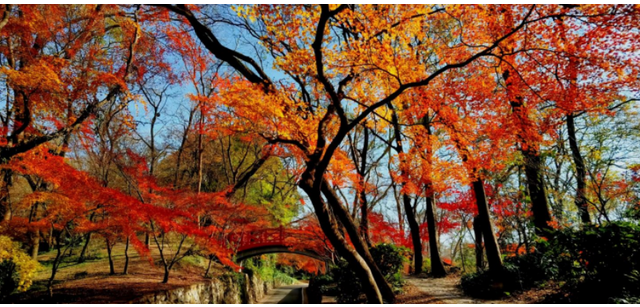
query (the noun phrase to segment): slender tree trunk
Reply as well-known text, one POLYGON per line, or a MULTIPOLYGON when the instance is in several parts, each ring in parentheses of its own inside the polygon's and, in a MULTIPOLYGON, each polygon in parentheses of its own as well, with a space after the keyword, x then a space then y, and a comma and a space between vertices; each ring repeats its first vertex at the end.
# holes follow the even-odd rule
POLYGON ((161 283, 168 283, 170 271, 170 266, 165 265, 164 268, 164 274, 163 279, 161 283))
POLYGON ((577 185, 575 201, 576 206, 577 206, 580 218, 583 225, 587 225, 591 224, 591 221, 588 210, 588 205, 586 197, 586 169, 584 161, 580 151, 576 135, 574 116, 572 113, 567 116, 567 127, 570 147, 575 166, 576 166, 576 179, 577 185))
POLYGON ((33 260, 37 260, 39 252, 40 238, 40 230, 36 230, 31 233, 31 247, 30 254, 31 252, 31 257, 33 260))
MULTIPOLYGON (((40 239, 41 234, 39 228, 29 232, 30 240, 30 254, 33 260, 37 260, 38 255, 39 251, 40 239)), ((32 206, 29 218, 29 223, 34 222, 37 218, 38 210, 39 206, 39 202, 37 202, 32 206)))
MULTIPOLYGON (((432 189, 431 181, 425 185, 425 190, 427 194, 426 200, 427 206, 425 216, 427 223, 429 238, 429 245, 431 268, 431 273, 437 277, 443 277, 447 275, 447 273, 442 262, 439 249, 439 237, 437 233, 437 228, 435 214, 434 197, 435 193, 432 189)), ((432 135, 431 128, 431 119, 428 111, 427 114, 422 118, 421 122, 430 137, 432 135)), ((432 156, 433 152, 431 142, 427 141, 426 159, 430 166, 432 164, 432 156)))
MULTIPOLYGON (((85 255, 89 245, 92 236, 92 232, 88 232, 86 235, 85 243, 82 249, 78 259, 77 263, 81 263, 85 261, 85 255)), ((95 215, 95 211, 91 213, 90 218, 89 217, 90 222, 93 222, 94 220, 95 215)))
POLYGON ((130 241, 130 236, 127 236, 124 252, 125 260, 123 272, 124 275, 127 275, 128 273, 129 257, 128 252, 130 241))
POLYGON ((88 232, 85 237, 85 243, 78 258, 77 263, 82 263, 85 261, 86 253, 89 244, 92 236, 92 232, 88 232))
MULTIPOLYGON (((503 272, 503 264, 500 251, 490 219, 489 212, 489 208, 482 180, 477 180, 472 183, 476 198, 479 213, 477 217, 479 226, 483 235, 487 257, 487 261, 489 265, 489 269, 495 272, 503 272)), ((477 232, 475 236, 478 236, 477 232)))
POLYGON ((12 184, 12 170, 3 170, 2 175, 2 186, 0 192, 0 221, 9 222, 12 216, 11 204, 10 199, 9 189, 12 184))
POLYGON ((367 246, 372 246, 372 244, 369 235, 368 207, 367 197, 365 188, 366 182, 365 178, 366 176, 367 158, 369 143, 369 136, 368 129, 363 124, 364 128, 364 134, 363 147, 360 153, 360 158, 361 162, 360 169, 360 184, 362 189, 360 192, 360 196, 359 198, 361 210, 360 232, 367 246))
POLYGON ((478 271, 483 270, 485 266, 484 261, 484 252, 482 236, 482 229, 480 224, 480 220, 478 216, 475 216, 474 219, 473 224, 475 240, 475 247, 476 269, 478 271))
MULTIPOLYGON (((53 283, 58 270, 60 264, 64 255, 61 242, 64 231, 61 231, 55 234, 55 240, 56 256, 52 264, 52 268, 51 275, 48 281, 47 286, 49 293, 50 297, 53 297, 53 283)), ((53 238, 53 233, 52 236, 53 238)))
POLYGON ((365 243, 368 247, 372 247, 372 243, 369 234, 368 211, 368 204, 367 204, 365 192, 363 190, 361 197, 361 213, 360 232, 365 243))
POLYGON ((60 260, 62 253, 60 244, 56 244, 56 256, 52 265, 52 270, 51 275, 48 281, 47 287, 49 292, 50 297, 53 297, 53 282, 57 273, 58 268, 60 260))
POLYGON ((206 271, 205 270, 204 276, 205 278, 208 277, 212 262, 213 258, 213 256, 211 255, 209 255, 209 259, 206 271))
POLYGON ((383 298, 371 270, 363 258, 359 255, 357 251, 353 249, 342 235, 338 227, 337 221, 332 218, 328 207, 323 201, 319 191, 316 191, 313 187, 313 174, 307 171, 303 174, 302 178, 299 182, 299 186, 307 193, 313 205, 321 228, 331 243, 337 251, 349 264, 359 277, 360 276, 364 286, 363 287, 369 303, 383 303, 383 298))
POLYGON ((464 245, 462 243, 462 238, 461 236, 460 245, 460 251, 462 267, 462 271, 465 272, 466 272, 465 255, 464 249, 464 245))
MULTIPOLYGON (((417 275, 423 273, 423 249, 419 226, 416 218, 415 211, 411 203, 410 197, 403 193, 402 199, 406 216, 406 220, 409 226, 412 242, 414 249, 414 274, 417 275)), ((402 137, 398 117, 395 111, 392 108, 392 121, 394 128, 394 132, 396 144, 395 150, 400 154, 404 152, 402 144, 402 137)))
POLYGON ((414 208, 411 204, 411 200, 409 196, 403 193, 402 197, 406 219, 410 229, 410 233, 414 250, 414 274, 417 275, 423 273, 423 264, 424 260, 423 253, 423 247, 420 235, 419 225, 417 221, 414 208))
POLYGON ((110 275, 115 275, 115 271, 114 264, 112 256, 112 246, 108 239, 105 239, 108 256, 109 265, 110 271, 110 275))
POLYGON ((53 243, 53 236, 54 228, 52 223, 49 229, 49 235, 47 241, 47 251, 50 251, 52 249, 53 243))
MULTIPOLYGON (((202 133, 198 133, 198 141, 197 145, 198 149, 197 156, 197 161, 198 165, 197 166, 198 180, 197 193, 200 193, 202 189, 203 173, 203 137, 202 133)), ((203 115, 202 106, 200 109, 200 120, 199 120, 201 127, 202 127, 204 119, 203 115)))
POLYGON ((429 235, 430 258, 431 262, 431 272, 433 276, 438 277, 443 277, 447 275, 447 273, 445 269, 441 258, 439 252, 437 237, 436 225, 435 216, 435 208, 433 204, 434 199, 430 196, 426 198, 427 206, 426 210, 427 220, 427 224, 429 235))

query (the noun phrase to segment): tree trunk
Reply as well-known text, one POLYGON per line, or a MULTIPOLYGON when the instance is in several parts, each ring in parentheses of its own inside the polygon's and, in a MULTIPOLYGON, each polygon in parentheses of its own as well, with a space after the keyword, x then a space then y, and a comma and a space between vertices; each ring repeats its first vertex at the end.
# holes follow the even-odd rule
POLYGON ((91 238, 92 234, 91 232, 88 232, 86 235, 85 243, 78 258, 77 263, 81 263, 85 261, 85 255, 88 248, 88 246, 90 243, 91 238))
POLYGON ((476 270, 481 271, 484 267, 484 261, 482 235, 482 228, 481 228, 479 216, 475 216, 473 221, 473 225, 475 238, 475 248, 476 266, 476 270))
POLYGON ((300 188, 306 192, 312 203, 321 228, 331 243, 340 255, 345 259, 360 278, 363 283, 363 288, 369 303, 383 303, 383 298, 371 270, 363 258, 353 249, 342 235, 335 220, 331 217, 329 209, 323 201, 319 191, 316 191, 313 187, 313 174, 306 171, 299 182, 300 188))
MULTIPOLYGON (((30 254, 33 260, 37 260, 38 255, 39 251, 40 239, 40 229, 36 229, 32 231, 29 231, 30 243, 30 254)), ((39 203, 37 202, 32 206, 29 218, 29 223, 34 222, 37 218, 39 203)))
POLYGON ((56 247, 57 249, 56 256, 52 265, 52 269, 50 278, 49 278, 47 286, 49 293, 50 297, 53 297, 53 282, 55 278, 58 268, 58 264, 60 260, 61 256, 61 247, 58 243, 56 247))
POLYGON ((360 152, 360 161, 361 163, 359 172, 360 178, 360 184, 361 188, 359 200, 360 202, 361 217, 360 224, 360 232, 364 240, 368 247, 371 247, 372 245, 369 234, 368 207, 367 197, 365 188, 366 182, 365 178, 367 173, 366 169, 367 165, 367 158, 369 143, 369 135, 367 127, 363 123, 364 135, 363 146, 360 152))
POLYGON ((335 215, 337 216, 340 222, 346 230, 352 243, 358 254, 362 257, 372 273, 380 291, 384 299, 390 302, 395 302, 395 294, 389 283, 387 282, 385 277, 381 272, 370 253, 368 246, 364 242, 351 216, 345 207, 341 204, 340 200, 333 189, 327 184, 326 180, 323 180, 321 187, 322 187, 322 192, 335 215))
POLYGON ((485 245, 485 249, 487 256, 487 260, 489 265, 489 269, 495 272, 503 272, 503 264, 500 251, 490 219, 489 212, 489 208, 483 184, 483 180, 476 180, 472 183, 475 194, 478 210, 478 222, 484 238, 485 245))
POLYGON ((430 195, 426 200, 427 202, 427 206, 426 210, 428 231, 429 235, 430 256, 431 264, 431 272, 433 276, 438 277, 443 277, 447 275, 447 273, 442 262, 439 252, 437 237, 436 225, 435 218, 435 209, 433 205, 433 199, 430 195))
POLYGON ((52 266, 51 275, 48 281, 47 286, 49 293, 50 297, 53 297, 53 283, 58 270, 59 266, 64 255, 63 254, 61 242, 61 238, 64 232, 60 232, 56 234, 55 246, 56 250, 56 256, 53 261, 52 266))
POLYGON ((572 114, 567 115, 567 127, 570 147, 575 166, 576 166, 576 177, 577 187, 575 201, 576 206, 577 206, 580 218, 583 225, 587 225, 591 224, 586 196, 586 169, 584 161, 580 151, 576 136, 574 117, 573 113, 572 114))
POLYGON ((169 278, 170 271, 170 267, 165 265, 164 267, 165 271, 164 269, 164 274, 163 279, 161 283, 165 283, 166 284, 168 282, 169 278))
POLYGON ((412 239, 412 243, 414 248, 414 274, 417 275, 423 273, 423 264, 424 260, 423 255, 423 247, 420 235, 419 225, 417 221, 414 208, 411 204, 411 200, 409 196, 403 193, 402 197, 406 216, 406 220, 409 226, 410 230, 410 234, 412 239))
POLYGON ((7 222, 11 220, 12 214, 9 189, 12 184, 12 171, 7 169, 8 170, 3 170, 2 177, 2 186, 0 192, 0 222, 7 222))
POLYGON ((206 271, 205 270, 204 277, 206 278, 208 277, 212 262, 213 258, 213 256, 211 255, 209 255, 209 259, 206 271))
MULTIPOLYGON (((407 219, 406 220, 409 225, 412 242, 414 249, 414 274, 417 275, 423 273, 423 248, 420 233, 419 225, 416 219, 415 212, 408 195, 403 194, 402 198, 407 219)), ((388 106, 393 110, 392 115, 392 121, 394 128, 394 133, 396 144, 395 150, 400 154, 404 152, 402 144, 402 137, 400 129, 399 120, 397 115, 391 104, 388 106)))
POLYGON ((54 229, 53 224, 52 224, 49 229, 49 234, 47 242, 47 251, 50 251, 52 249, 53 243, 53 235, 54 229))
POLYGON ((40 230, 36 230, 32 232, 31 233, 31 249, 30 251, 32 259, 37 261, 38 256, 39 252, 40 238, 40 230))
POLYGON ((552 228, 549 224, 551 220, 546 190, 543 178, 543 162, 539 152, 533 150, 530 148, 526 150, 522 150, 525 164, 525 174, 532 206, 533 218, 536 234, 540 236, 550 236, 552 228))
POLYGON ((128 274, 128 270, 129 260, 128 250, 130 242, 130 238, 131 237, 127 236, 124 253, 125 259, 123 274, 126 275, 128 274))
POLYGON ((533 140, 526 136, 526 129, 534 129, 535 125, 531 120, 531 116, 524 103, 523 98, 513 93, 515 84, 513 80, 514 78, 510 68, 506 68, 502 75, 505 81, 508 96, 511 96, 509 103, 512 109, 512 113, 520 127, 516 131, 517 137, 521 143, 521 152, 524 158, 525 174, 532 206, 533 220, 536 234, 540 236, 550 236, 550 232, 551 228, 549 224, 551 218, 545 185, 543 178, 543 162, 539 150, 539 145, 533 140))
POLYGON ((108 256, 109 265, 110 271, 110 275, 115 275, 115 270, 113 261, 112 256, 112 246, 109 241, 110 240, 105 239, 108 256))

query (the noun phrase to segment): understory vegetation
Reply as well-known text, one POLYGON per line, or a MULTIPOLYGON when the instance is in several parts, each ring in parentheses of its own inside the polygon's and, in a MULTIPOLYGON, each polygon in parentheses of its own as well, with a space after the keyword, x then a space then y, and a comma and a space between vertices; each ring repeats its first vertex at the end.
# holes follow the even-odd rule
MULTIPOLYGON (((361 303, 365 301, 362 281, 346 261, 341 260, 334 266, 330 267, 328 273, 312 277, 309 284, 309 290, 311 299, 315 299, 317 304, 322 295, 329 296, 336 296, 338 303, 361 303)), ((408 261, 407 257, 409 250, 405 248, 386 243, 382 243, 374 246, 370 249, 372 257, 388 283, 396 293, 400 293, 405 282, 403 276, 403 267, 408 261)))
POLYGON ((543 287, 551 281, 558 283, 562 291, 547 298, 547 302, 560 303, 637 303, 640 298, 640 251, 639 246, 640 228, 637 224, 625 222, 613 222, 602 225, 590 225, 577 229, 566 229, 555 232, 551 240, 539 239, 532 251, 521 255, 505 258, 504 272, 481 271, 463 276, 461 282, 462 289, 470 295, 483 298, 497 298, 534 287, 543 287))

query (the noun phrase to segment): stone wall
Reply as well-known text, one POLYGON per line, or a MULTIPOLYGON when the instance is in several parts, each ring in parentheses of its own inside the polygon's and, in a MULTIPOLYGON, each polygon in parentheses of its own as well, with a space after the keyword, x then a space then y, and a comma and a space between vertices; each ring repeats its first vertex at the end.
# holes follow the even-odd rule
POLYGON ((161 291, 141 298, 137 303, 146 304, 224 304, 255 303, 264 297, 269 290, 283 285, 278 282, 266 282, 262 280, 255 274, 249 274, 243 273, 244 278, 235 278, 231 275, 224 275, 207 282, 171 290, 161 291))

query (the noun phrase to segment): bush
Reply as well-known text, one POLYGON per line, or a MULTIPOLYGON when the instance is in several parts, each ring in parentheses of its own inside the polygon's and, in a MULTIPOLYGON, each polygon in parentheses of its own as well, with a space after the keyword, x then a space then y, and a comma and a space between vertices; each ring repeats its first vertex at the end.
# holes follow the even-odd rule
POLYGON ((401 271, 405 262, 407 262, 407 258, 405 255, 408 251, 407 249, 390 244, 385 243, 379 244, 372 248, 370 250, 371 255, 380 270, 385 277, 390 277, 401 271))
POLYGON ((614 222, 603 226, 595 225, 587 226, 580 230, 567 229, 557 232, 553 240, 549 242, 549 255, 556 261, 558 269, 558 279, 567 282, 566 287, 578 297, 590 302, 608 302, 617 297, 635 297, 640 296, 640 282, 638 282, 637 272, 640 268, 640 251, 639 247, 640 233, 640 226, 625 222, 614 222))
POLYGON ((503 272, 484 271, 480 271, 473 273, 463 275, 461 279, 461 289, 467 294, 473 297, 488 299, 496 299, 508 295, 512 292, 518 291, 523 289, 523 285, 521 281, 521 275, 517 266, 509 263, 505 263, 503 272))
POLYGON ((557 266, 554 260, 549 255, 538 250, 531 253, 505 258, 505 265, 510 267, 514 271, 514 275, 517 274, 517 282, 521 289, 526 289, 537 286, 541 283, 545 282, 557 275, 557 266))
MULTIPOLYGON (((404 284, 401 272, 403 265, 407 260, 406 254, 408 253, 408 250, 391 244, 378 244, 370 249, 372 257, 378 266, 381 272, 396 292, 399 292, 404 284)), ((364 298, 364 292, 362 288, 362 284, 354 271, 348 265, 346 261, 340 261, 337 266, 331 270, 331 274, 341 292, 337 296, 338 303, 354 303, 361 302, 364 298)))
POLYGON ((337 290, 336 284, 331 274, 324 274, 322 275, 318 275, 313 277, 309 280, 309 284, 307 292, 308 298, 308 303, 313 304, 320 304, 322 301, 322 296, 336 296, 340 293, 337 290))
MULTIPOLYGON (((472 296, 481 298, 492 299, 498 298, 511 293, 531 288, 547 281, 557 274, 557 266, 551 256, 539 249, 537 249, 530 253, 505 258, 504 263, 504 272, 481 271, 474 273, 464 275, 461 280, 461 286, 464 292, 472 296)), ((543 241, 538 241, 537 246, 544 245, 543 241)))
POLYGON ((631 223, 615 222, 603 226, 595 225, 586 226, 581 229, 566 229, 556 232, 550 241, 538 240, 535 252, 505 259, 505 271, 499 274, 494 272, 484 271, 463 276, 461 280, 461 287, 468 295, 485 298, 497 298, 509 292, 522 290, 536 286, 551 279, 564 282, 563 292, 569 292, 569 296, 558 296, 556 302, 579 303, 577 302, 597 303, 635 302, 640 295, 640 250, 638 246, 640 238, 640 226, 631 223))
POLYGON ((336 299, 338 303, 357 303, 361 302, 363 293, 361 283, 355 272, 351 269, 346 261, 342 260, 331 270, 331 275, 332 275, 337 284, 337 289, 340 289, 336 299))
POLYGON ((4 236, 0 236, 0 298, 6 297, 15 291, 22 292, 26 291, 31 285, 36 272, 40 267, 37 261, 33 260, 25 252, 21 250, 19 244, 14 242, 8 237, 4 236))

